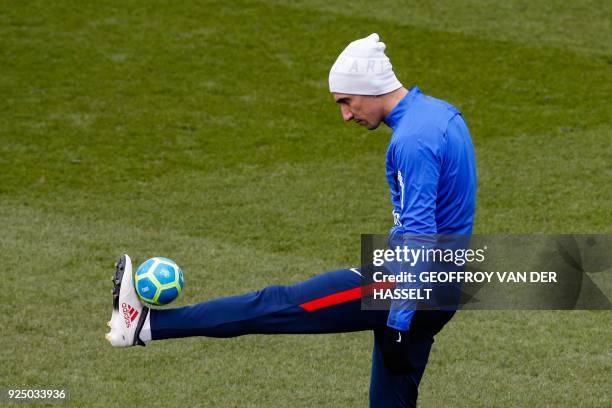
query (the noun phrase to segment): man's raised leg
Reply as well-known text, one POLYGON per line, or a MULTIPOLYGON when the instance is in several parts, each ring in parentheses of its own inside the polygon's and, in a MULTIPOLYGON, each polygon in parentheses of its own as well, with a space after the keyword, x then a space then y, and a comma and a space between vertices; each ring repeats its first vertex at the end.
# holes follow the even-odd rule
POLYGON ((270 286, 260 290, 236 296, 224 297, 188 306, 170 309, 150 310, 150 335, 153 340, 158 340, 194 336, 221 337, 231 337, 249 334, 329 333, 368 330, 385 323, 388 311, 361 311, 361 277, 357 269, 343 269, 319 275, 297 284, 285 286, 270 286))

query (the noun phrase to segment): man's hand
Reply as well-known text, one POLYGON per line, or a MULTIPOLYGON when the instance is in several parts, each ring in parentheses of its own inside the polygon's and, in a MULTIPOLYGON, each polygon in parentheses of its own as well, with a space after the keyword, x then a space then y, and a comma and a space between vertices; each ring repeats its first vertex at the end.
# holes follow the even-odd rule
POLYGON ((398 375, 407 374, 412 371, 412 366, 409 357, 409 343, 409 331, 402 331, 386 326, 383 338, 382 351, 384 362, 387 367, 393 374, 398 375))

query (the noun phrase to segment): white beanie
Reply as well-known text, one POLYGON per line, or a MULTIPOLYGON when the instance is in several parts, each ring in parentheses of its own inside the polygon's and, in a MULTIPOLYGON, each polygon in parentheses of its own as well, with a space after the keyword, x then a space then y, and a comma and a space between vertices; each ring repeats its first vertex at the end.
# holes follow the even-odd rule
POLYGON ((367 37, 351 42, 341 53, 330 70, 329 77, 329 87, 331 92, 359 95, 382 95, 398 89, 402 86, 393 72, 391 62, 384 52, 386 45, 379 41, 379 34, 373 33, 367 37))

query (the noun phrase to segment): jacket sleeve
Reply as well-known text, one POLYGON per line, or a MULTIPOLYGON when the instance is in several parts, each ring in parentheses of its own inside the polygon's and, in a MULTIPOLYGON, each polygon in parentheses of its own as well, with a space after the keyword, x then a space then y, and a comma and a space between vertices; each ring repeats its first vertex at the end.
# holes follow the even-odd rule
MULTIPOLYGON (((399 224, 393 227, 389 241, 391 245, 405 245, 411 248, 428 247, 435 244, 435 236, 437 232, 436 219, 436 204, 441 165, 441 147, 438 141, 431 135, 423 135, 422 137, 414 136, 402 138, 395 146, 393 158, 397 172, 396 176, 399 193, 399 207, 394 211, 399 211, 399 224)), ((408 330, 416 307, 416 300, 397 300, 392 302, 387 325, 398 330, 408 330)), ((410 272, 418 276, 419 272, 427 270, 429 266, 424 262, 418 262, 413 267, 407 264, 401 265, 401 271, 410 272)), ((419 288, 419 283, 397 285, 398 288, 419 288)))

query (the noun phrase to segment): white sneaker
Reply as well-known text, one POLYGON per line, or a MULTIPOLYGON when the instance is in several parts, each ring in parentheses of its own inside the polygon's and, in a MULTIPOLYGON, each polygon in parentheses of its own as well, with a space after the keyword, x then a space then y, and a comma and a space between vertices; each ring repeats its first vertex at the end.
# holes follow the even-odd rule
POLYGON ((112 330, 104 336, 114 347, 128 347, 136 345, 146 345, 140 340, 139 335, 148 313, 149 309, 142 304, 137 295, 133 281, 132 266, 130 257, 125 253, 116 264, 116 271, 113 280, 114 287, 112 291, 113 297, 113 309, 111 319, 107 324, 112 330))

